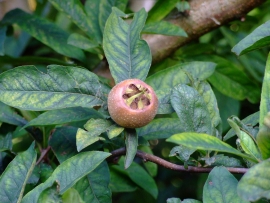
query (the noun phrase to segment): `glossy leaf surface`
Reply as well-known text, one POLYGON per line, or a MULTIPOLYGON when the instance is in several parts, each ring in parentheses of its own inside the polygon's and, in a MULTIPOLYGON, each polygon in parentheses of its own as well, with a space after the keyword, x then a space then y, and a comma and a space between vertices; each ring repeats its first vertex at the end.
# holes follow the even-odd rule
POLYGON ((111 14, 106 23, 104 34, 103 46, 106 57, 110 66, 110 70, 115 81, 117 83, 130 78, 137 78, 141 80, 145 80, 151 64, 151 54, 148 45, 145 41, 140 39, 140 32, 142 31, 147 15, 146 11, 143 9, 136 13, 135 13, 131 24, 128 24, 124 19, 130 16, 125 14, 116 8, 113 8, 111 14))
POLYGON ((22 66, 5 72, 0 75, 0 85, 1 101, 11 106, 23 109, 36 111, 56 109, 79 106, 86 107, 91 107, 104 104, 106 102, 106 98, 104 95, 108 93, 108 89, 100 84, 96 75, 84 69, 79 68, 54 65, 50 65, 44 72, 38 69, 34 66, 22 66))
POLYGON ((67 41, 69 34, 65 31, 61 29, 53 23, 37 16, 27 13, 19 9, 14 9, 6 14, 1 22, 4 24, 13 24, 15 23, 19 25, 22 30, 23 30, 35 38, 53 49, 57 52, 64 55, 69 57, 78 59, 79 60, 84 61, 85 59, 84 53, 79 49, 73 46, 67 44, 67 41))
POLYGON ((25 186, 34 168, 36 160, 37 155, 34 148, 34 142, 28 149, 28 150, 21 153, 17 155, 7 167, 3 173, 0 178, 0 197, 1 203, 20 202, 23 196, 25 186))

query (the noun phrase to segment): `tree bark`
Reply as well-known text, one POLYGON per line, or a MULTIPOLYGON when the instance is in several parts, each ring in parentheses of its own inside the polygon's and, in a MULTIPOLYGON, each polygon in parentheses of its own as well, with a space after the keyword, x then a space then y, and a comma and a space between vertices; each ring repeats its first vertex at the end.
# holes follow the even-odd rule
MULTIPOLYGON (((244 20, 245 16, 248 12, 264 3, 267 0, 189 0, 190 10, 188 16, 184 15, 174 19, 169 19, 168 21, 180 27, 186 31, 188 35, 188 38, 182 37, 169 36, 161 35, 143 35, 143 39, 147 41, 152 53, 152 64, 162 60, 170 55, 180 47, 184 45, 193 40, 198 38, 204 34, 209 32, 225 24, 234 20, 244 20)), ((115 84, 112 77, 107 63, 102 62, 95 70, 94 72, 99 75, 109 79, 112 85, 115 84)))
POLYGON ((167 20, 170 22, 180 27, 186 31, 188 35, 188 38, 183 37, 179 37, 160 35, 144 35, 143 37, 149 45, 152 53, 153 59, 153 63, 157 62, 167 57, 180 47, 193 40, 198 38, 204 34, 234 20, 244 20, 246 14, 254 8, 260 5, 266 1, 264 0, 189 0, 190 7, 189 16, 180 16, 179 18, 167 20))

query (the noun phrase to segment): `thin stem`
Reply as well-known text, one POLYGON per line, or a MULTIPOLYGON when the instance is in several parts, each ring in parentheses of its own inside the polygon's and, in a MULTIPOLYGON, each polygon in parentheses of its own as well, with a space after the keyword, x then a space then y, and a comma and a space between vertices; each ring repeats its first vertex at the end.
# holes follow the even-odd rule
MULTIPOLYGON (((167 161, 161 158, 154 155, 148 154, 139 150, 138 150, 136 154, 137 157, 141 158, 145 161, 150 161, 157 164, 169 169, 184 172, 203 173, 209 173, 213 168, 196 167, 190 166, 189 165, 187 169, 182 165, 178 165, 167 161)), ((125 148, 121 148, 111 152, 111 155, 108 159, 107 157, 107 161, 112 162, 114 162, 114 159, 122 155, 124 155, 126 154, 126 150, 125 148)), ((226 167, 229 172, 234 173, 243 174, 247 172, 248 170, 248 168, 240 168, 226 167)))

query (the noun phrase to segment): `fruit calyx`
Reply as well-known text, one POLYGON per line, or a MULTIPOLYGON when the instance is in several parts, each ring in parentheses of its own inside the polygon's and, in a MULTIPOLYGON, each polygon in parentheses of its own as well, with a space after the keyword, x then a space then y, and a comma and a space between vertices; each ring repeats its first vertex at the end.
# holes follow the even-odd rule
POLYGON ((148 89, 140 84, 129 84, 124 93, 122 96, 127 106, 134 110, 141 110, 150 105, 151 101, 151 95, 148 89))

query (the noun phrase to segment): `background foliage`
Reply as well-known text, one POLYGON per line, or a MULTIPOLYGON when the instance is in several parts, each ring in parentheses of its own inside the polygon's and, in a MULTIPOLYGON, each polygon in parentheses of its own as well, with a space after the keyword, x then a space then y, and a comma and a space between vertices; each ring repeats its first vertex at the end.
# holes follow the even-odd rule
POLYGON ((264 118, 269 110, 269 97, 268 93, 270 64, 269 51, 269 1, 247 14, 244 19, 231 22, 178 49, 175 53, 155 64, 151 64, 151 54, 147 44, 139 35, 145 33, 187 37, 186 31, 165 21, 178 15, 188 15, 189 4, 185 1, 158 1, 148 14, 143 8, 133 15, 132 2, 125 0, 88 0, 83 3, 78 0, 66 1, 54 0, 45 1, 39 0, 32 15, 18 9, 8 12, 0 22, 0 136, 0 199, 4 202, 138 202, 183 202, 247 202, 251 201, 266 202, 260 198, 269 199, 270 178, 265 172, 269 166, 270 145, 268 117, 264 118), (135 137, 109 119, 106 97, 112 85, 125 79, 134 77, 145 81, 154 88, 159 98, 159 108, 157 117, 147 126, 136 130, 135 137), (129 153, 126 159, 120 158, 116 164, 106 163, 105 159, 110 156, 109 152, 124 146, 125 142, 137 146, 139 150, 187 167, 216 166, 209 174, 197 173, 177 172, 135 157, 136 147, 127 149, 129 153), (233 175, 221 166, 245 168, 253 167, 244 175, 233 175), (98 76, 94 74, 109 64, 114 81, 103 72, 98 76), (255 178, 259 174, 263 174, 264 183, 255 178), (226 201, 221 198, 226 193, 226 201))

